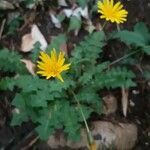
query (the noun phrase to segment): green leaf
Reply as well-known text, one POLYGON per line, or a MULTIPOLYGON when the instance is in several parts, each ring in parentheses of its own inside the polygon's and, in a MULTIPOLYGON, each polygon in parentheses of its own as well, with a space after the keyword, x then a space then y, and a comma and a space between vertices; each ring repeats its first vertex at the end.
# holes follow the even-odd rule
POLYGON ((16 95, 12 102, 12 105, 16 106, 16 107, 24 109, 26 105, 25 102, 25 98, 26 96, 25 95, 17 94, 16 95))
POLYGON ((150 40, 150 35, 148 29, 144 23, 142 22, 137 23, 134 27, 134 32, 139 33, 142 37, 143 35, 143 39, 144 38, 146 43, 148 43, 150 40))
POLYGON ((88 1, 88 0, 77 0, 77 1, 80 7, 81 6, 83 9, 86 5, 87 7, 88 1))
POLYGON ((23 17, 19 15, 20 16, 17 16, 11 20, 7 23, 7 34, 14 34, 19 26, 20 26, 23 20, 23 17))
POLYGON ((48 53, 54 48, 58 51, 60 51, 60 46, 65 43, 66 43, 67 38, 65 34, 58 34, 60 35, 56 35, 58 36, 53 39, 52 40, 50 44, 47 48, 46 50, 48 53))
POLYGON ((82 24, 81 20, 82 19, 80 19, 75 16, 71 16, 70 20, 69 27, 68 31, 79 29, 81 28, 81 22, 82 24))
POLYGON ((72 52, 72 58, 70 60, 71 63, 75 65, 75 67, 76 67, 84 63, 84 64, 88 62, 88 66, 90 62, 91 63, 93 64, 96 63, 97 58, 98 58, 100 53, 102 52, 102 48, 105 44, 105 36, 104 32, 95 32, 90 35, 85 37, 85 39, 77 46, 76 47, 72 52))
POLYGON ((105 87, 109 89, 110 88, 115 88, 124 86, 125 88, 134 87, 135 85, 135 84, 132 80, 135 76, 133 72, 128 70, 125 68, 115 67, 117 68, 111 68, 113 69, 109 70, 108 71, 95 76, 95 81, 93 85, 94 86, 98 86, 99 88, 103 88, 105 87))
POLYGON ((36 62, 39 56, 39 54, 41 50, 40 47, 42 45, 38 42, 37 41, 34 45, 34 47, 32 51, 31 52, 31 57, 33 62, 36 62))
POLYGON ((39 123, 38 128, 37 126, 36 130, 38 133, 41 139, 45 140, 49 138, 48 137, 53 133, 54 129, 54 128, 51 127, 51 117, 53 117, 52 114, 52 110, 49 106, 49 108, 45 108, 40 110, 39 118, 37 118, 37 120, 39 123))
MULTIPOLYGON (((86 115, 91 113, 92 111, 96 112, 100 114, 101 113, 101 109, 102 101, 98 94, 97 94, 96 90, 91 87, 82 87, 84 88, 80 89, 76 96, 77 96, 77 98, 80 102, 81 103, 86 105, 90 105, 89 109, 88 107, 86 114, 85 112, 86 115)), ((89 117, 88 115, 87 118, 89 117)))
POLYGON ((0 80, 0 89, 3 90, 7 90, 10 89, 8 90, 13 91, 15 84, 15 83, 14 79, 9 77, 6 77, 0 80))
POLYGON ((144 77, 148 80, 150 80, 150 70, 148 71, 144 71, 144 77))
POLYGON ((19 60, 22 58, 16 51, 10 51, 7 49, 1 49, 0 52, 0 70, 4 71, 5 72, 14 72, 22 74, 22 73, 26 73, 27 71, 24 64, 19 60))
POLYGON ((150 55, 150 46, 146 46, 142 47, 142 50, 148 55, 150 55))
POLYGON ((65 18, 65 15, 63 14, 59 14, 58 16, 57 14, 57 19, 61 22, 63 22, 65 18))
POLYGON ((24 122, 27 122, 29 119, 27 114, 26 111, 19 109, 17 110, 20 112, 13 112, 13 117, 11 121, 11 125, 13 126, 20 125, 24 122))
POLYGON ((13 117, 11 123, 11 125, 14 125, 12 126, 17 125, 21 125, 22 122, 24 122, 28 121, 29 117, 28 119, 28 115, 26 109, 26 102, 25 104, 26 99, 26 95, 17 94, 14 99, 13 98, 12 105, 14 105, 16 107, 17 111, 13 112, 13 117))
POLYGON ((135 44, 133 45, 139 46, 143 46, 147 44, 145 40, 144 36, 139 33, 125 30, 117 32, 113 35, 113 38, 119 38, 120 40, 128 45, 135 44))
POLYGON ((54 128, 50 128, 49 126, 46 126, 48 122, 48 120, 44 119, 44 120, 43 124, 42 124, 37 127, 36 126, 36 130, 39 135, 40 139, 45 140, 47 140, 50 136, 51 135, 54 133, 54 128))
POLYGON ((98 95, 95 91, 95 90, 89 87, 85 87, 81 89, 80 89, 77 95, 77 99, 82 102, 89 103, 90 104, 91 103, 95 103, 95 101, 99 100, 99 96, 98 95))
POLYGON ((30 95, 30 98, 28 104, 29 104, 33 107, 46 107, 47 105, 47 99, 48 93, 46 93, 43 91, 39 91, 38 93, 30 95))

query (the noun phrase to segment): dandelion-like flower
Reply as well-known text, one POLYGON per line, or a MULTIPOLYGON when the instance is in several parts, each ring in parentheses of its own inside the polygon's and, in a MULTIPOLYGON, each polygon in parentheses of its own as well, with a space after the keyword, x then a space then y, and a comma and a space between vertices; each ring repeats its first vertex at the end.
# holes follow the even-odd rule
POLYGON ((39 72, 38 70, 37 74, 41 74, 41 75, 46 77, 46 79, 50 79, 52 77, 56 77, 63 82, 64 82, 64 81, 60 73, 69 69, 70 65, 71 64, 64 64, 65 60, 64 54, 63 52, 59 52, 59 53, 58 57, 55 49, 53 49, 50 54, 49 56, 48 54, 44 52, 40 52, 40 56, 38 57, 42 60, 41 61, 37 61, 38 65, 36 66, 39 68, 39 72))
POLYGON ((125 22, 127 20, 126 18, 128 13, 124 8, 123 10, 123 5, 119 2, 118 1, 115 5, 114 2, 114 0, 103 0, 102 2, 100 1, 99 0, 97 4, 98 8, 98 12, 101 13, 100 19, 101 17, 102 19, 105 18, 107 22, 108 21, 111 21, 112 23, 115 22, 118 24, 125 22))

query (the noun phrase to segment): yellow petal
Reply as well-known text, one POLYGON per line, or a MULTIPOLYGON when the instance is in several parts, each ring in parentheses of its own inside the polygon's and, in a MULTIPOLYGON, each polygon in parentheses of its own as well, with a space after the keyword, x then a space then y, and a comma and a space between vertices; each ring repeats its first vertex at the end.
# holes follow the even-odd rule
POLYGON ((61 71, 64 71, 69 69, 69 66, 72 64, 67 64, 61 67, 61 71))
POLYGON ((62 66, 63 65, 65 60, 64 55, 65 54, 61 52, 59 53, 58 62, 59 66, 62 66))
POLYGON ((60 82, 64 82, 64 81, 61 75, 59 73, 56 77, 60 80, 62 81, 60 82))
POLYGON ((51 51, 51 58, 52 62, 56 62, 57 60, 56 49, 52 48, 54 49, 51 51))

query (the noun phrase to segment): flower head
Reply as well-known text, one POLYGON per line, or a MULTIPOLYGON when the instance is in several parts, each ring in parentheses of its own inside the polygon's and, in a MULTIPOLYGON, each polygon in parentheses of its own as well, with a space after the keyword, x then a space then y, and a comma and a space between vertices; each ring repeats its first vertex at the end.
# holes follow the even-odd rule
POLYGON ((66 64, 64 65, 65 60, 64 55, 64 53, 60 52, 59 53, 58 57, 55 49, 53 49, 50 54, 49 56, 48 54, 44 52, 40 52, 40 56, 38 57, 42 60, 41 61, 37 61, 38 65, 36 66, 39 68, 39 72, 38 70, 37 74, 41 74, 41 75, 46 77, 46 79, 48 79, 52 77, 56 77, 63 82, 63 80, 60 74, 62 72, 69 69, 70 65, 71 64, 66 64))
POLYGON ((118 24, 122 23, 126 21, 126 18, 128 13, 124 8, 123 10, 123 5, 119 2, 118 1, 115 5, 114 2, 114 0, 103 0, 102 2, 100 1, 99 0, 97 4, 98 8, 98 12, 101 13, 101 14, 100 18, 105 18, 107 22, 108 21, 111 21, 112 23, 115 22, 118 24))

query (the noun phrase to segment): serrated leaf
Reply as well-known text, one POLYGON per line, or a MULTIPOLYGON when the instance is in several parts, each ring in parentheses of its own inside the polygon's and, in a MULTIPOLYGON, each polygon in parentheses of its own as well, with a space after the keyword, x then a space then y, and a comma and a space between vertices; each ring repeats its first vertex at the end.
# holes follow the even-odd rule
POLYGON ((27 114, 26 111, 19 109, 19 113, 14 112, 13 115, 13 117, 11 121, 11 125, 13 126, 17 125, 21 125, 23 122, 27 122, 29 119, 27 114))
POLYGON ((78 46, 74 49, 72 53, 72 57, 70 61, 74 64, 75 62, 76 64, 76 68, 80 63, 81 61, 81 64, 86 62, 87 65, 87 61, 89 63, 96 63, 96 59, 100 56, 99 55, 102 51, 102 49, 101 49, 105 44, 105 36, 104 32, 95 32, 90 35, 85 37, 85 39, 81 42, 80 42, 79 46, 78 46))
POLYGON ((3 90, 8 90, 13 91, 15 84, 15 82, 13 78, 7 77, 0 80, 0 89, 3 90))
POLYGON ((40 42, 36 42, 34 45, 34 47, 32 51, 31 52, 31 57, 33 62, 36 62, 39 56, 39 54, 41 50, 40 48, 41 46, 40 42))
POLYGON ((135 44, 137 46, 142 46, 146 45, 146 42, 144 36, 136 32, 129 31, 125 30, 121 31, 120 31, 115 34, 114 34, 113 38, 119 38, 120 40, 128 45, 135 44))
POLYGON ((22 73, 26 73, 27 71, 24 64, 19 60, 22 58, 16 51, 10 51, 7 49, 1 49, 0 52, 0 70, 4 71, 5 72, 11 72, 22 73))
MULTIPOLYGON (((44 91, 43 91, 41 92, 40 92, 36 94, 32 95, 34 94, 30 95, 30 98, 28 103, 33 107, 46 107, 47 105, 47 99, 46 99, 44 91)), ((47 97, 47 92, 46 95, 47 97)))
POLYGON ((150 55, 150 46, 146 46, 142 47, 142 50, 148 55, 150 55))
POLYGON ((27 97, 25 96, 27 95, 21 94, 17 94, 13 100, 12 103, 12 105, 14 105, 18 111, 14 111, 13 113, 13 117, 11 123, 11 125, 21 125, 22 122, 24 122, 28 121, 29 117, 28 119, 28 115, 26 109, 26 102, 25 102, 27 97))
POLYGON ((134 87, 135 85, 135 84, 132 80, 135 76, 133 72, 126 69, 127 68, 122 68, 118 67, 117 68, 113 68, 110 70, 108 70, 108 71, 101 74, 95 76, 95 80, 96 79, 93 86, 96 85, 100 88, 104 88, 105 87, 109 89, 110 88, 115 88, 124 86, 125 88, 134 87))
POLYGON ((67 38, 65 34, 58 34, 60 35, 56 35, 58 36, 53 39, 52 40, 49 46, 47 47, 46 52, 48 52, 48 53, 54 48, 58 51, 60 51, 60 46, 64 43, 66 43, 67 38))
POLYGON ((148 29, 144 23, 142 22, 137 23, 134 27, 134 32, 139 33, 142 37, 143 35, 143 39, 144 37, 146 44, 147 42, 147 45, 150 40, 150 35, 148 29))

